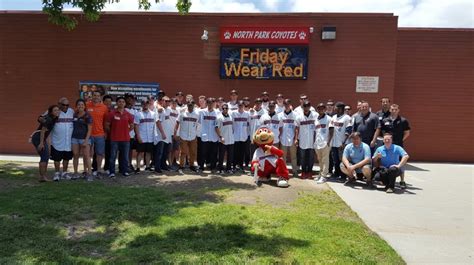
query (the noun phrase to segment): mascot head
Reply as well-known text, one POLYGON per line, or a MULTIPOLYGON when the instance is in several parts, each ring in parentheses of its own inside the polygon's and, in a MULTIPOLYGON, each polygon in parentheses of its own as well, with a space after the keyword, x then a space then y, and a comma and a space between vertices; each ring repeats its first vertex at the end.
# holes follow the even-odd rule
POLYGON ((269 128, 265 127, 260 127, 262 128, 257 129, 253 137, 253 140, 254 144, 260 147, 262 147, 266 145, 273 145, 274 138, 274 134, 273 133, 269 128))

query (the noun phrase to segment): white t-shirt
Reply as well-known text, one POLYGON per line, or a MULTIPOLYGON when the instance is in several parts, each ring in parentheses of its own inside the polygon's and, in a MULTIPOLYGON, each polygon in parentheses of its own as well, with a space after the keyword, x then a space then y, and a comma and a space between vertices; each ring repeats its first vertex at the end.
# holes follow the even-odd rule
POLYGON ((260 119, 262 115, 266 113, 266 112, 262 107, 260 110, 256 111, 257 110, 249 111, 250 118, 249 127, 249 134, 252 139, 255 132, 260 126, 260 119))
POLYGON ((223 114, 220 114, 217 120, 217 127, 219 128, 221 136, 224 138, 224 145, 229 145, 234 144, 234 137, 233 124, 233 120, 232 116, 228 114, 226 118, 223 114))
POLYGON ((331 144, 332 147, 340 147, 344 142, 347 136, 346 130, 350 127, 352 127, 352 119, 349 115, 345 114, 344 114, 339 117, 338 118, 337 114, 332 117, 330 127, 334 127, 334 133, 331 144))
POLYGON ((279 142, 280 138, 280 134, 279 130, 282 126, 282 124, 280 116, 275 112, 273 116, 272 116, 268 113, 263 114, 259 122, 261 127, 262 126, 266 126, 273 132, 274 136, 274 144, 280 143, 279 142))
POLYGON ((314 147, 315 124, 315 119, 316 121, 317 117, 314 112, 310 111, 308 116, 304 115, 299 115, 297 119, 297 125, 299 129, 298 138, 299 143, 299 147, 302 149, 313 149, 314 147))
POLYGON ((199 115, 194 111, 189 113, 186 109, 186 111, 181 113, 178 118, 179 126, 178 132, 177 133, 181 139, 185 140, 186 141, 191 141, 195 139, 196 139, 197 133, 197 129, 199 125, 199 115))
POLYGON ((317 118, 315 123, 316 125, 316 139, 314 147, 317 149, 321 149, 326 147, 328 145, 329 135, 329 130, 331 121, 331 117, 328 115, 324 115, 321 119, 317 118))
POLYGON ((280 141, 283 146, 290 146, 294 145, 294 140, 297 116, 294 111, 292 111, 288 114, 283 111, 283 112, 279 113, 281 121, 282 121, 282 130, 281 141, 280 141))
POLYGON ((73 129, 74 110, 72 108, 68 108, 67 112, 60 111, 58 119, 53 128, 51 132, 51 143, 54 148, 58 151, 71 151, 71 141, 73 129))
POLYGON ((156 122, 156 113, 148 110, 149 111, 138 111, 134 117, 134 122, 138 129, 141 138, 143 143, 153 143, 155 138, 156 122))
POLYGON ((204 142, 218 142, 218 138, 217 134, 215 130, 217 123, 217 115, 215 111, 213 110, 209 111, 208 109, 204 110, 201 110, 200 114, 201 134, 201 140, 204 142))
POLYGON ((242 142, 247 140, 249 136, 249 128, 250 116, 248 112, 244 111, 241 113, 238 111, 233 111, 235 112, 231 112, 230 116, 232 116, 233 120, 234 137, 235 141, 239 141, 242 142))

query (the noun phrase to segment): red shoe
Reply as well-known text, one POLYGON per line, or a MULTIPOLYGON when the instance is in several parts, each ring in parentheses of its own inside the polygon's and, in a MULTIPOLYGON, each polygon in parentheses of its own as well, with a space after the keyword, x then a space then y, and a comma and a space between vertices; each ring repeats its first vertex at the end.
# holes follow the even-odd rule
POLYGON ((313 179, 313 177, 312 172, 307 172, 307 178, 309 179, 313 179))
POLYGON ((306 172, 301 172, 300 179, 305 179, 306 177, 306 172))

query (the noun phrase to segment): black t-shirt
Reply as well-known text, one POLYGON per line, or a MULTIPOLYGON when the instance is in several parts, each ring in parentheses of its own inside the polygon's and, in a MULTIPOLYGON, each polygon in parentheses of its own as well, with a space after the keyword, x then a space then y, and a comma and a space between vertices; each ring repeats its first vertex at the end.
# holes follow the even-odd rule
POLYGON ((364 116, 361 115, 363 114, 355 115, 354 116, 353 132, 358 132, 360 133, 362 142, 363 142, 370 145, 370 143, 372 140, 374 136, 375 132, 377 128, 380 128, 380 125, 379 120, 377 115, 371 112, 364 116))
POLYGON ((390 111, 383 112, 385 111, 381 110, 379 111, 375 114, 379 117, 379 121, 383 121, 382 120, 389 117, 390 115, 390 111))
POLYGON ((38 146, 40 142, 40 138, 41 132, 42 127, 45 127, 47 129, 44 135, 43 143, 44 141, 45 143, 45 139, 47 139, 57 120, 57 118, 54 118, 48 115, 42 116, 43 118, 43 120, 38 127, 36 132, 33 134, 31 139, 33 144, 36 146, 38 146))
POLYGON ((392 133, 393 137, 393 144, 403 146, 403 135, 405 131, 410 130, 409 122, 403 117, 399 116, 395 119, 392 119, 389 115, 389 117, 383 119, 381 123, 381 127, 382 135, 387 132, 392 133))
POLYGON ((86 112, 83 116, 79 117, 77 113, 74 114, 73 119, 73 129, 72 138, 81 139, 85 139, 87 135, 88 129, 88 125, 93 123, 92 122, 92 117, 86 112))

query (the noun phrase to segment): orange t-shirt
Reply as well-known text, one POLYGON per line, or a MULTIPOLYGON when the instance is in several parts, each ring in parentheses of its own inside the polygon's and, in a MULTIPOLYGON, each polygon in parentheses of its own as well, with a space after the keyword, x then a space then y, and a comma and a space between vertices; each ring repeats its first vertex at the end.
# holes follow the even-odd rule
POLYGON ((91 136, 105 136, 104 127, 104 119, 107 115, 109 111, 106 105, 102 103, 95 104, 91 101, 87 102, 86 109, 93 119, 91 136))

